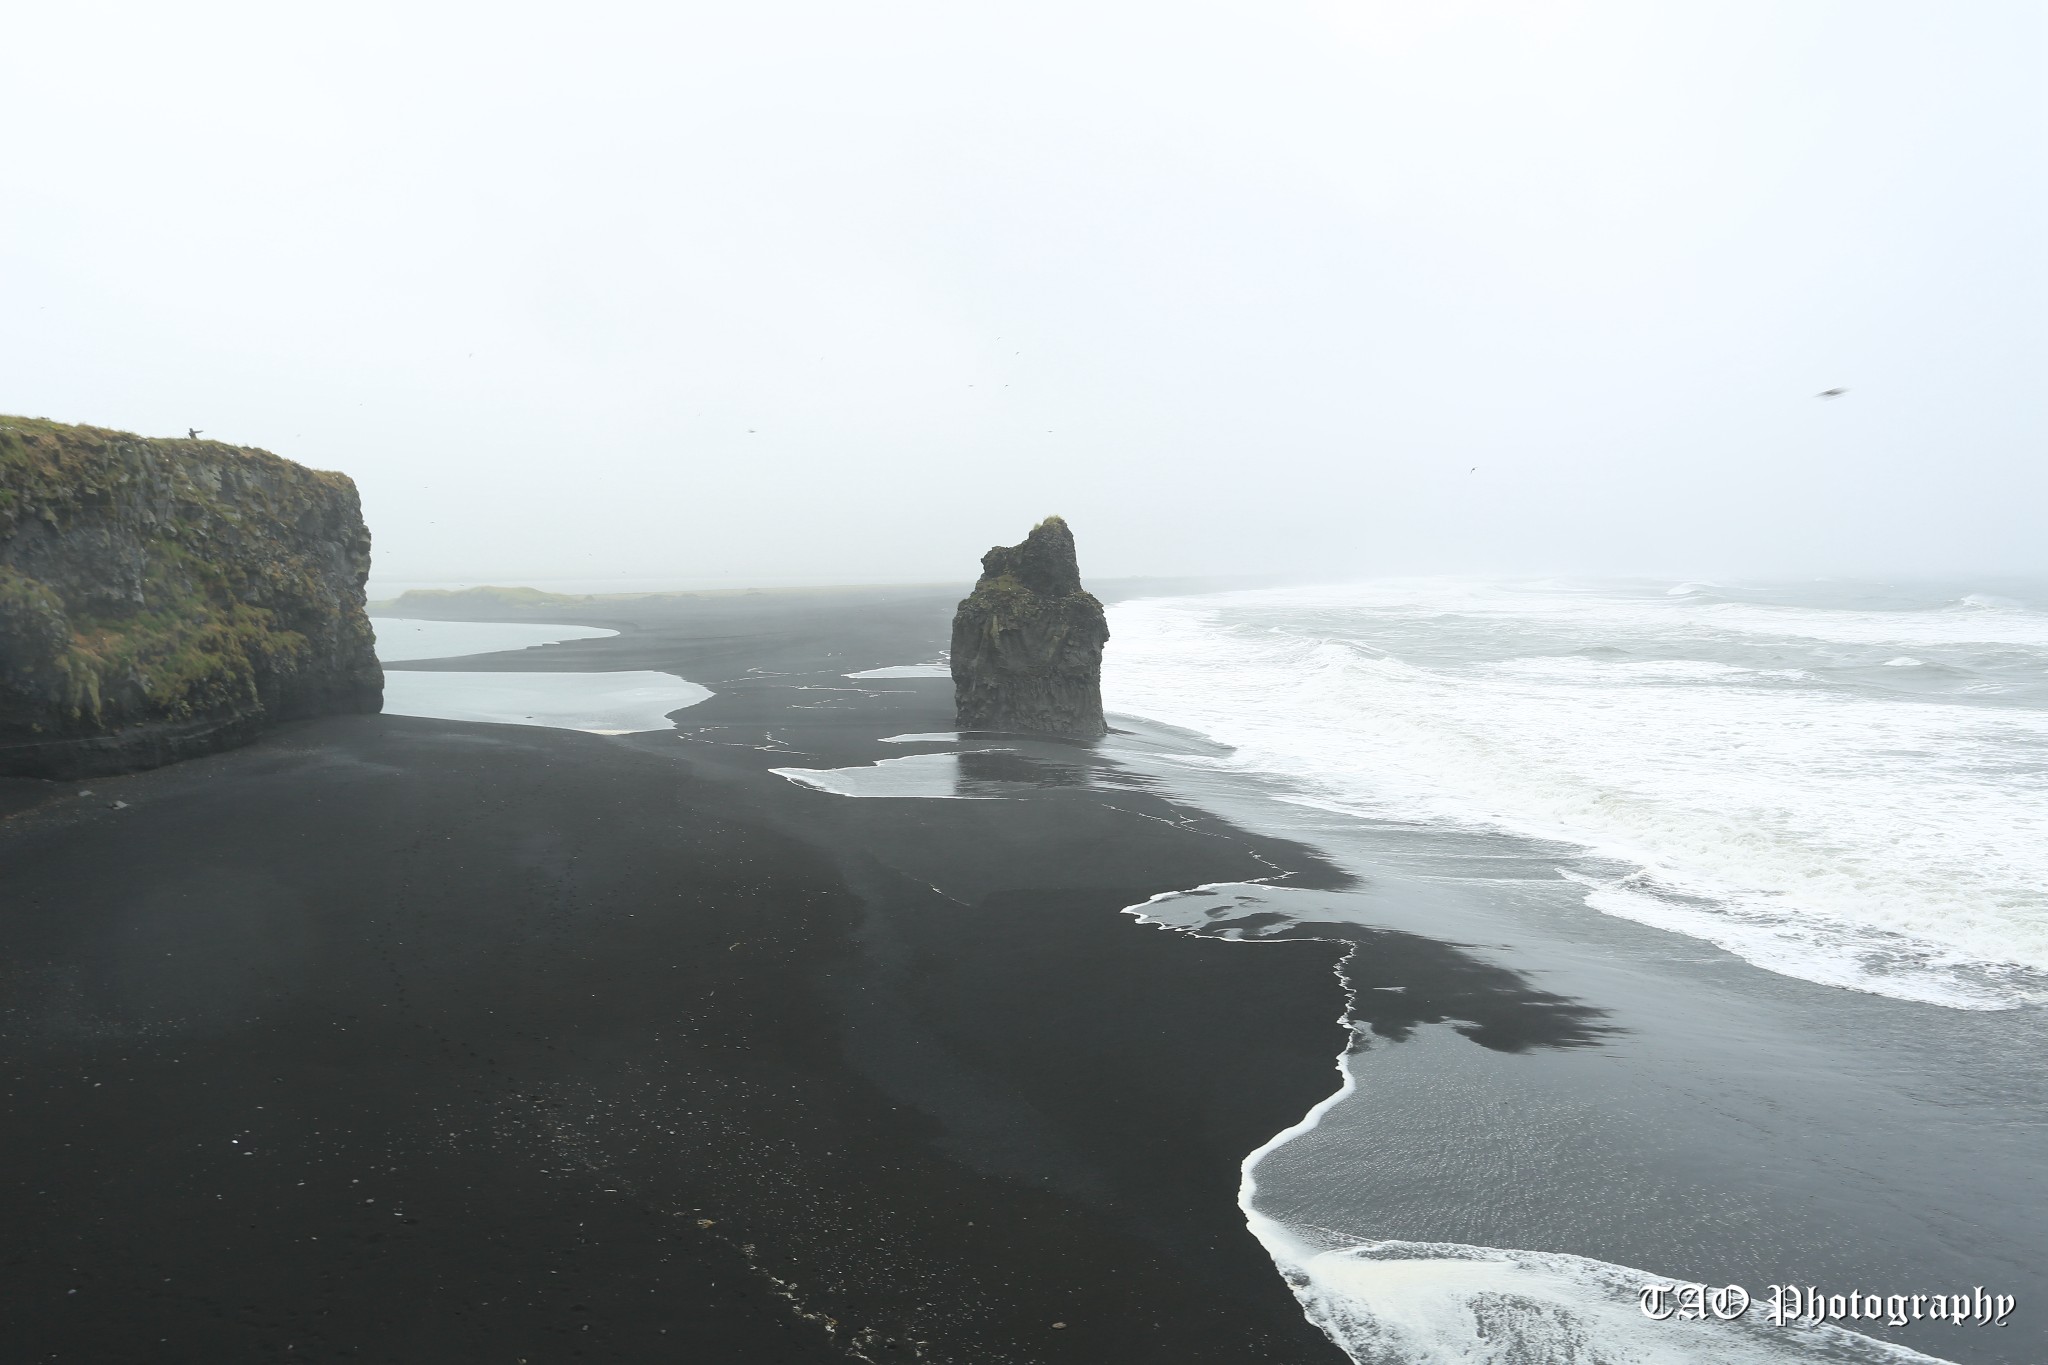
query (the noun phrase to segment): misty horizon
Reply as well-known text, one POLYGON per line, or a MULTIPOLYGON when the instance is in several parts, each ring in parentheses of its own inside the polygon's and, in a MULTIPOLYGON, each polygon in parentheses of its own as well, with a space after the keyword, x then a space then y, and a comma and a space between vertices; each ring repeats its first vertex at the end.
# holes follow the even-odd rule
POLYGON ((542 8, 251 12, 205 5, 99 23, 80 10, 18 16, 17 45, 38 52, 0 95, 15 133, 0 275, 15 323, 0 342, 0 412, 256 446, 357 480, 383 584, 611 582, 715 586, 971 581, 980 554, 1057 511, 1073 523, 1088 578, 1262 575, 1298 581, 1420 574, 1618 575, 1718 580, 1826 575, 2024 578, 2048 573, 2038 528, 2042 469, 2043 12, 2025 5, 1456 6, 1047 6, 1026 11, 626 8, 569 31, 542 8))

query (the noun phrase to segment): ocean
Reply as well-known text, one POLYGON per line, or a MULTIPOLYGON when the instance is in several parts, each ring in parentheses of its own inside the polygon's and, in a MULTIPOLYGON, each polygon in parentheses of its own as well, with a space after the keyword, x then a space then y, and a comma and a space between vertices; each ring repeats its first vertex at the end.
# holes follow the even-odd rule
POLYGON ((2048 1146, 2048 585, 1403 580, 1121 602, 1113 607, 1104 696, 1117 729, 1107 754, 1166 789, 1246 826, 1317 847, 1352 879, 1334 890, 1256 883, 1184 889, 1131 909, 1149 924, 1230 937, 1320 936, 1356 944, 1344 968, 1354 1035, 1325 1105, 1246 1161, 1246 1216, 1311 1316, 1361 1362, 2045 1360, 2048 1146), (1647 1316, 1639 1297, 1653 1283, 1742 1285, 1756 1305, 1737 1317, 1647 1316), (1773 1326, 1763 1306, 1776 1284, 1879 1297, 1883 1311, 1773 1326), (1928 1303, 1978 1288, 2016 1303, 2005 1325, 1929 1321, 1928 1303))

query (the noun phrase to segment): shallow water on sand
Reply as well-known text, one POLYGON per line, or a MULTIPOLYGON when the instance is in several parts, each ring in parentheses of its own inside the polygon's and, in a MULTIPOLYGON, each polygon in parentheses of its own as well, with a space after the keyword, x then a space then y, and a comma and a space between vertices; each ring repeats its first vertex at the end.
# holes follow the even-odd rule
MULTIPOLYGON (((385 672, 384 713, 486 723, 535 725, 608 735, 669 729, 669 715, 713 696, 708 688, 658 671, 566 672, 536 669, 529 671, 430 671, 390 669, 385 672)), ((618 635, 614 630, 570 625, 451 622, 374 617, 380 662, 452 658, 519 650, 538 650, 550 644, 618 635)))
POLYGON ((635 671, 601 673, 450 672, 389 672, 385 675, 385 713, 487 723, 535 725, 605 734, 619 734, 668 729, 671 713, 710 698, 712 691, 661 672, 635 671))
POLYGON ((940 732, 880 737, 886 744, 946 746, 940 751, 879 758, 874 763, 835 768, 782 767, 769 770, 798 785, 846 797, 913 799, 1021 799, 1046 789, 1115 785, 1120 774, 1093 761, 1084 750, 1028 737, 976 732, 940 732))
MULTIPOLYGON (((1151 922, 1252 938, 1306 934, 1358 943, 1347 968, 1355 1039, 1334 1101, 1247 1163, 1246 1213, 1314 1318, 1363 1360, 1394 1362, 1562 1360, 1888 1360, 1889 1351, 1764 1327, 1760 1308, 1735 1325, 1646 1320, 1635 1296, 1650 1281, 1740 1283, 1761 1301, 1774 1283, 1818 1284, 1833 1292, 1950 1293, 1979 1286, 2039 1304, 2048 1291, 2039 1256, 2047 1204, 2039 1177, 2041 1133, 2048 1132, 2048 1032, 2039 1011, 1963 1012, 1825 988, 1764 973, 1730 955, 1589 911, 1558 879, 1397 874, 1352 835, 1296 829, 1370 879, 1350 892, 1297 891, 1257 884, 1202 888, 1133 909, 1151 922), (1479 979, 1447 972, 1416 944, 1456 943, 1479 979)), ((2039 1319, 2020 1316, 2008 1327, 1846 1323, 1947 1360, 2020 1363, 2048 1357, 2039 1319)))

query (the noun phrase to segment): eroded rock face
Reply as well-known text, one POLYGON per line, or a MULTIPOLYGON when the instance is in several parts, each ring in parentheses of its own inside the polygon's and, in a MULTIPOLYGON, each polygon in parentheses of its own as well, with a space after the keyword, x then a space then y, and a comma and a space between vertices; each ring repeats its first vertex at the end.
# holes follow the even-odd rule
POLYGON ((1081 586, 1073 535, 1057 515, 1037 525, 1020 545, 993 548, 982 558, 983 572, 971 595, 959 604, 952 627, 951 669, 956 691, 957 724, 963 729, 998 730, 1091 739, 1106 734, 1100 692, 1101 659, 1109 634, 1101 604, 1081 586))
POLYGON ((0 417, 0 775, 74 777, 139 769, 244 743, 270 722, 338 712, 377 712, 382 706, 382 677, 363 600, 371 547, 355 487, 345 475, 311 470, 262 451, 199 440, 161 440, 34 419, 0 417))

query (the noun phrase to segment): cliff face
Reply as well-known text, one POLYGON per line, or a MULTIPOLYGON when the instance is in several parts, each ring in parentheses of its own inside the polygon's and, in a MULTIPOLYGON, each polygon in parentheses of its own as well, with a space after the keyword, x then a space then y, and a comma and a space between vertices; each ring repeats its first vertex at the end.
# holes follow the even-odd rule
POLYGON ((354 484, 344 475, 310 470, 262 451, 199 440, 160 440, 33 419, 0 417, 0 775, 74 777, 137 769, 245 743, 269 722, 337 712, 377 712, 382 706, 382 675, 363 601, 371 547, 354 484))
POLYGON ((971 595, 959 604, 952 627, 951 669, 956 691, 957 724, 964 729, 1001 730, 1093 739, 1106 733, 1100 694, 1101 658, 1109 634, 1101 604, 1081 587, 1073 535, 1062 518, 1052 517, 1036 526, 1019 546, 992 548, 982 559, 983 573, 971 595))

